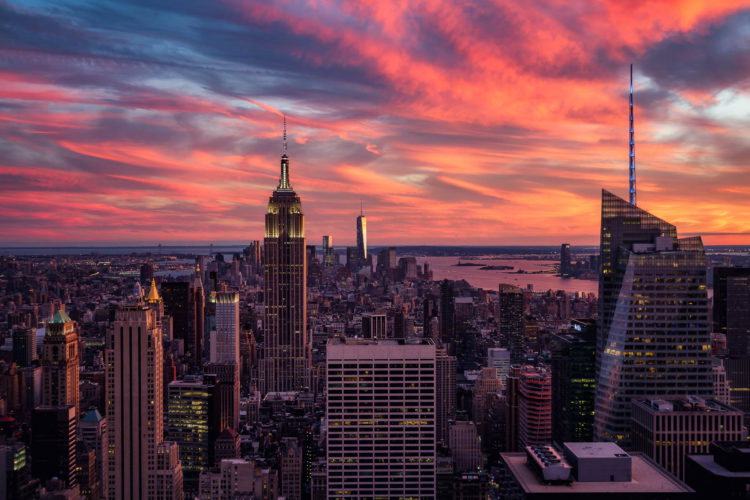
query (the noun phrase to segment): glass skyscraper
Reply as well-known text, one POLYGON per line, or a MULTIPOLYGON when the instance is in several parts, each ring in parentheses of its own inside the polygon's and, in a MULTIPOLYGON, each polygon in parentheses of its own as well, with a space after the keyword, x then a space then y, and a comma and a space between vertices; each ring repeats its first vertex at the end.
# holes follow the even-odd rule
POLYGON ((631 429, 631 400, 636 397, 679 395, 713 396, 709 307, 706 282, 705 252, 700 237, 677 239, 676 228, 607 191, 603 191, 601 231, 600 320, 597 342, 597 378, 595 426, 595 440, 616 441, 621 446, 629 445, 631 429))

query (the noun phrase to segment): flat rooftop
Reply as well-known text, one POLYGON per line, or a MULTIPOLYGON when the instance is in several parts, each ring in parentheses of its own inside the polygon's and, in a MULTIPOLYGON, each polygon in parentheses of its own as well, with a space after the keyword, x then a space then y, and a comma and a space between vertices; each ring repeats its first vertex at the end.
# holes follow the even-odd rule
POLYGON ((632 480, 628 482, 573 482, 569 484, 545 484, 528 463, 524 453, 500 453, 503 459, 523 490, 527 494, 548 494, 563 493, 568 494, 629 493, 633 494, 654 493, 693 493, 692 489, 652 462, 645 456, 640 453, 632 453, 632 480))
POLYGON ((614 458, 612 457, 622 458, 630 455, 616 444, 609 442, 564 442, 564 447, 571 451, 577 458, 614 458))
POLYGON ((715 475, 728 478, 737 478, 750 479, 750 471, 731 471, 727 469, 722 465, 716 462, 713 455, 688 455, 688 457, 715 475))

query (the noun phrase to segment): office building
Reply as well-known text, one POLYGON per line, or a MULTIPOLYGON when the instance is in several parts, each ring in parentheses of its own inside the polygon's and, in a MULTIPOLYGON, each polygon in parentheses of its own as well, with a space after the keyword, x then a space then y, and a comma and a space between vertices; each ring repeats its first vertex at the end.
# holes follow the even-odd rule
POLYGON ((550 443, 552 428, 551 387, 552 383, 551 374, 545 369, 526 366, 521 371, 519 375, 518 420, 518 447, 522 448, 531 445, 550 443))
POLYGON ((710 500, 730 498, 747 498, 750 487, 750 449, 747 445, 747 440, 730 442, 711 442, 707 454, 688 455, 685 462, 685 475, 687 484, 694 489, 698 500, 710 500))
POLYGON ((478 428, 481 434, 484 425, 488 400, 489 395, 501 392, 502 388, 502 381, 498 378, 496 369, 491 367, 486 367, 481 369, 479 375, 475 381, 472 391, 472 417, 478 428))
POLYGON ((184 491, 193 494, 198 494, 198 483, 200 472, 208 469, 213 463, 214 442, 218 434, 215 417, 216 406, 213 377, 205 377, 187 376, 184 380, 170 382, 168 389, 168 402, 165 431, 165 439, 176 443, 179 447, 179 455, 183 471, 184 491))
POLYGON ((600 277, 600 328, 597 343, 597 384, 595 410, 595 438, 627 445, 630 440, 631 399, 655 396, 668 396, 688 393, 701 397, 713 397, 709 308, 707 295, 705 253, 699 237, 677 239, 675 227, 606 191, 603 191, 601 248, 602 256, 602 273, 600 277))
MULTIPOLYGON (((587 334, 573 328, 569 334, 553 335, 550 341, 552 385, 552 441, 558 444, 565 442, 591 442, 593 437, 595 386, 595 337, 596 325, 590 322, 580 329, 587 328, 587 334)), ((574 320, 574 326, 583 324, 574 320)))
POLYGON ((602 498, 645 500, 692 498, 694 491, 663 469, 643 453, 627 453, 614 443, 565 443, 563 451, 547 445, 528 446, 523 452, 500 453, 501 465, 497 478, 499 499, 518 500, 552 498, 559 500, 597 499, 602 498))
POLYGON ((270 198, 265 220, 264 259, 264 356, 261 362, 261 393, 300 391, 310 386, 311 357, 306 308, 306 275, 304 221, 300 198, 293 190, 289 178, 289 159, 286 153, 286 130, 284 129, 283 153, 281 159, 281 172, 278 186, 270 198))
POLYGON ((197 363, 202 354, 203 314, 203 295, 202 284, 197 289, 194 285, 199 281, 197 277, 194 283, 184 282, 164 282, 161 286, 161 295, 163 302, 164 312, 172 318, 172 338, 184 341, 184 352, 190 360, 197 363))
POLYGON ((106 471, 107 456, 106 454, 108 437, 107 428, 107 421, 99 412, 96 408, 90 408, 82 417, 79 423, 78 432, 80 438, 87 447, 95 452, 95 464, 96 476, 102 492, 108 492, 108 478, 106 471))
POLYGON ((20 367, 26 367, 31 366, 32 362, 38 358, 36 346, 36 329, 20 326, 13 328, 12 339, 12 344, 13 362, 20 367))
POLYGON ((564 243, 561 245, 560 260, 560 276, 563 278, 567 278, 571 276, 571 249, 569 243, 564 243))
POLYGON ((436 377, 435 381, 436 389, 436 439, 438 443, 447 444, 448 438, 449 423, 455 419, 456 413, 456 360, 455 356, 449 356, 445 348, 436 348, 436 377))
POLYGON ((368 339, 382 339, 387 338, 387 333, 386 328, 387 322, 387 318, 385 314, 379 314, 369 313, 367 314, 363 314, 362 319, 362 337, 368 339))
POLYGON ((475 423, 471 421, 457 421, 450 424, 449 445, 454 465, 454 472, 476 472, 482 469, 483 465, 483 457, 481 452, 479 435, 475 423))
POLYGON ((441 283, 440 288, 440 339, 443 344, 449 344, 455 342, 455 318, 454 295, 453 283, 445 278, 441 283))
POLYGON ((325 267, 332 267, 335 263, 335 257, 333 245, 333 239, 331 235, 325 235, 322 237, 323 257, 323 263, 325 267))
POLYGON ((155 498, 158 492, 171 491, 172 496, 161 498, 176 498, 177 492, 182 495, 182 472, 176 447, 163 442, 164 417, 162 332, 158 323, 156 311, 150 308, 141 299, 122 307, 116 313, 106 352, 107 365, 106 378, 106 416, 108 428, 107 461, 108 499, 113 500, 140 498, 155 498), (179 482, 179 488, 175 491, 174 482, 179 482))
POLYGON ((499 333, 502 341, 510 348, 511 364, 523 364, 525 361, 527 346, 525 322, 524 321, 524 310, 525 306, 523 292, 521 289, 513 285, 504 284, 500 284, 498 298, 498 313, 499 333))
POLYGON ((286 499, 293 500, 301 500, 302 494, 302 451, 296 437, 283 437, 281 445, 281 466, 280 471, 281 493, 286 499))
POLYGON ((516 365, 511 367, 505 386, 505 397, 503 401, 504 407, 505 434, 504 445, 505 451, 515 452, 520 449, 518 439, 519 417, 520 391, 520 377, 523 367, 516 365))
POLYGON ((76 406, 70 406, 48 407, 43 406, 36 408, 32 414, 31 425, 32 432, 31 441, 32 475, 43 483, 56 476, 69 488, 73 488, 78 484, 76 472, 76 406))
POLYGON ((210 351, 210 363, 233 363, 239 366, 239 294, 236 292, 218 292, 215 294, 216 324, 216 328, 213 333, 210 351))
POLYGON ((637 399, 632 402, 632 423, 633 427, 632 448, 647 454, 659 464, 680 479, 685 480, 685 460, 687 455, 708 453, 710 443, 717 441, 737 441, 742 439, 742 412, 717 401, 688 396, 687 397, 663 399, 637 399))
POLYGON ((64 407, 73 406, 75 410, 75 419, 77 424, 79 413, 79 370, 80 362, 78 338, 74 323, 63 310, 58 310, 47 325, 43 343, 42 366, 42 406, 49 407, 64 407))
POLYGON ((407 343, 390 340, 381 341, 332 339, 327 346, 327 374, 328 402, 326 418, 328 423, 327 446, 328 459, 327 478, 328 498, 377 497, 405 497, 432 498, 436 497, 435 454, 435 374, 436 356, 435 347, 429 340, 418 343, 407 343))
POLYGON ((32 478, 27 449, 22 443, 0 444, 0 500, 34 500, 39 498, 41 485, 38 478, 32 478))
POLYGON ((487 348, 487 366, 496 369, 497 375, 503 385, 510 370, 511 362, 510 351, 505 348, 487 348))
POLYGON ((357 218, 357 256, 362 266, 367 260, 367 233, 366 218, 363 214, 362 209, 360 214, 357 218))
POLYGON ((714 395, 715 399, 721 403, 726 405, 730 405, 731 395, 731 389, 724 364, 714 364, 712 368, 713 369, 714 395))

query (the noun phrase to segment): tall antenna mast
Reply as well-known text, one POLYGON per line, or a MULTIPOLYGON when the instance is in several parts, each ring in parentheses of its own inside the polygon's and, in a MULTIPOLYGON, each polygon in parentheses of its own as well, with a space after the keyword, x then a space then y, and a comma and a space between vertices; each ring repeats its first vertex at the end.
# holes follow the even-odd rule
POLYGON ((286 154, 287 150, 287 144, 286 123, 286 118, 284 113, 283 118, 283 149, 282 154, 286 154))
POLYGON ((634 139, 634 117, 633 94, 633 66, 631 63, 630 68, 630 82, 629 105, 629 200, 631 205, 636 206, 636 183, 635 162, 634 139))

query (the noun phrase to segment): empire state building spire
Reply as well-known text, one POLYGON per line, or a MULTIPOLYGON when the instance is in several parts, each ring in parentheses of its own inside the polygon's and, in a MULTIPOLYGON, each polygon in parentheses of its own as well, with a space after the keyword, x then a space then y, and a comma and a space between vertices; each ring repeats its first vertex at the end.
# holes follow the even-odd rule
POLYGON ((629 104, 629 201, 631 205, 636 205, 636 183, 635 162, 634 139, 634 116, 633 93, 633 67, 631 63, 630 68, 630 81, 629 104))
POLYGON ((284 114, 283 125, 283 140, 282 145, 281 168, 279 183, 276 191, 283 191, 292 192, 293 190, 289 180, 289 160, 287 154, 287 145, 286 122, 286 118, 284 114))

